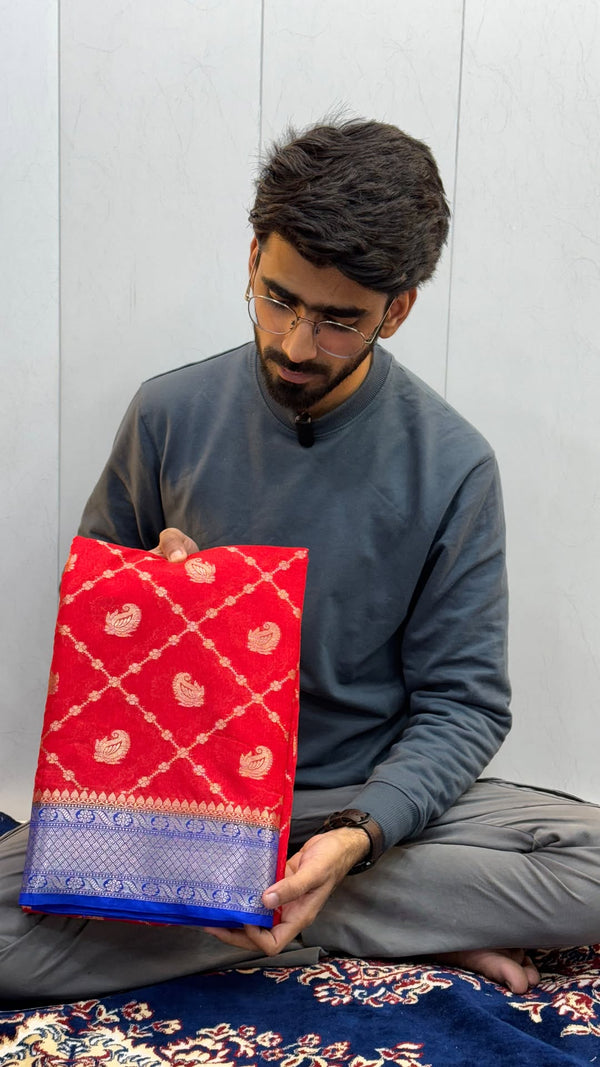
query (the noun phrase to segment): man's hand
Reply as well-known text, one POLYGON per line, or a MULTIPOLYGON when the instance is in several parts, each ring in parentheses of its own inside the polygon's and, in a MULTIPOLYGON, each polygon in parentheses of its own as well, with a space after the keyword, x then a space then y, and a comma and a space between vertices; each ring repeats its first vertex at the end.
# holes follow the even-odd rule
POLYGON ((161 532, 159 539, 159 544, 151 552, 164 558, 171 562, 179 562, 185 560, 189 554, 198 552, 199 548, 192 539, 176 528, 167 528, 161 532))
POLYGON ((342 828, 309 838, 300 851, 288 860, 285 877, 267 889, 261 898, 267 908, 281 908, 281 922, 270 930, 247 924, 243 929, 205 928, 207 932, 228 944, 272 956, 282 951, 299 933, 313 922, 330 895, 352 867, 367 856, 370 846, 369 838, 364 831, 354 828, 342 828))

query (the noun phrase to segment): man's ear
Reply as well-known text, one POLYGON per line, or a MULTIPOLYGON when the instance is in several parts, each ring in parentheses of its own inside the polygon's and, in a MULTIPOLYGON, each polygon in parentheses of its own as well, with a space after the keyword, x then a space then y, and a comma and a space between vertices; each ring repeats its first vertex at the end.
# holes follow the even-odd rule
POLYGON ((392 302, 389 309, 384 323, 379 332, 379 336, 383 338, 391 337, 397 330, 407 317, 417 297, 417 289, 416 287, 399 294, 392 302))
POLYGON ((249 262, 249 275, 251 276, 254 269, 259 252, 259 248, 258 241, 256 235, 254 235, 251 240, 249 262))

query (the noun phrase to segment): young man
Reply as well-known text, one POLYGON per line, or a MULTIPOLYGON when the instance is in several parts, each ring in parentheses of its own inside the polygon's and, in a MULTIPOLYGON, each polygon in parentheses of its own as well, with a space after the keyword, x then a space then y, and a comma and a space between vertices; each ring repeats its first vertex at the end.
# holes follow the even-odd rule
POLYGON ((3 842, 0 972, 3 996, 84 996, 284 952, 281 962, 297 962, 308 949, 380 957, 429 956, 479 971, 521 993, 539 977, 525 949, 596 941, 600 936, 600 809, 572 799, 492 780, 476 780, 509 729, 503 518, 497 468, 489 444, 436 394, 393 360, 377 342, 393 335, 410 313, 419 285, 431 276, 446 238, 449 214, 436 165, 427 147, 390 126, 372 121, 319 126, 274 148, 258 180, 246 296, 255 342, 146 382, 129 407, 104 472, 84 512, 81 534, 155 551, 173 562, 198 549, 233 543, 306 545, 311 553, 302 636, 300 738, 291 852, 286 876, 263 895, 267 907, 282 907, 282 923, 270 931, 248 926, 242 930, 165 929, 21 914, 15 904, 27 830, 19 830, 3 842))

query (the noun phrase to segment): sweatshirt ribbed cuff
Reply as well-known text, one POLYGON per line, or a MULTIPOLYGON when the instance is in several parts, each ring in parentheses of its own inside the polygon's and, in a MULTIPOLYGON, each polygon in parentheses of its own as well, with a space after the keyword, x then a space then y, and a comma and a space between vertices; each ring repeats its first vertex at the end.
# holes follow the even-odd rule
POLYGON ((393 786, 380 782, 370 782, 353 798, 352 806, 369 813, 381 826, 384 837, 384 848, 388 849, 411 835, 419 825, 420 817, 418 808, 405 794, 393 786))

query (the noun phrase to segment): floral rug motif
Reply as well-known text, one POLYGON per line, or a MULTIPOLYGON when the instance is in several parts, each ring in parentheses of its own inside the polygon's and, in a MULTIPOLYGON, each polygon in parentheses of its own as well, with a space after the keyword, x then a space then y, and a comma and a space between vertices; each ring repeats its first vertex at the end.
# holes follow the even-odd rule
POLYGON ((418 964, 331 958, 305 968, 249 969, 188 977, 126 993, 64 1005, 0 1013, 0 1067, 113 1067, 190 1067, 199 1063, 227 1067, 383 1067, 390 1063, 403 1067, 475 1067, 482 1064, 546 1067, 600 1063, 600 945, 536 954, 543 979, 538 987, 522 997, 467 971, 418 964))

